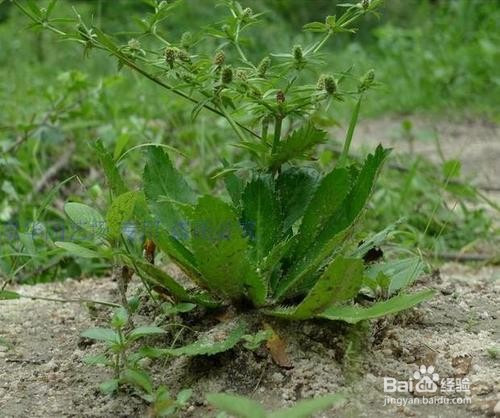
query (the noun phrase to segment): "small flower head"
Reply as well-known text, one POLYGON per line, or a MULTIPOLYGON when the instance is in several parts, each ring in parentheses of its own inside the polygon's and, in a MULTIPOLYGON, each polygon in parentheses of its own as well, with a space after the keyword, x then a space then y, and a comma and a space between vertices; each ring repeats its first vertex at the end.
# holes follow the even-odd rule
POLYGON ((264 57, 260 62, 257 68, 257 73, 259 77, 264 77, 271 63, 271 59, 268 57, 264 57))
POLYGON ((326 76, 324 79, 324 90, 329 94, 334 94, 337 90, 337 83, 333 76, 326 76))
POLYGON ((224 84, 230 84, 233 78, 233 71, 231 67, 229 66, 225 66, 222 68, 221 77, 221 82, 224 84))
POLYGON ((301 46, 299 45, 295 45, 292 50, 293 56, 296 62, 302 62, 303 58, 303 51, 301 46))
POLYGON ((214 57, 214 65, 216 65, 218 67, 222 66, 224 64, 225 60, 225 55, 223 51, 222 50, 218 50, 220 51, 217 51, 214 57))
POLYGON ((373 84, 375 79, 375 73, 373 69, 370 69, 362 78, 361 76, 358 86, 358 90, 361 92, 365 91, 370 88, 373 84))
POLYGON ((183 62, 191 62, 191 58, 189 54, 184 50, 178 50, 177 53, 177 57, 183 62))
POLYGON ((244 20, 252 17, 253 13, 253 10, 250 8, 248 7, 243 10, 242 18, 244 19, 244 20))
POLYGON ((370 4, 370 0, 362 0, 361 5, 364 10, 367 10, 369 8, 370 4))
POLYGON ((278 90, 278 92, 276 94, 276 100, 278 104, 283 104, 285 101, 285 95, 283 91, 282 90, 278 90))
POLYGON ((245 82, 247 81, 247 75, 246 71, 242 70, 237 70, 235 76, 236 74, 236 78, 238 81, 245 82))
POLYGON ((136 51, 140 50, 141 46, 140 42, 136 39, 133 38, 128 41, 128 46, 130 49, 131 50, 136 50, 136 51))
POLYGON ((177 49, 172 47, 167 47, 165 50, 165 60, 169 65, 172 69, 177 55, 177 49))

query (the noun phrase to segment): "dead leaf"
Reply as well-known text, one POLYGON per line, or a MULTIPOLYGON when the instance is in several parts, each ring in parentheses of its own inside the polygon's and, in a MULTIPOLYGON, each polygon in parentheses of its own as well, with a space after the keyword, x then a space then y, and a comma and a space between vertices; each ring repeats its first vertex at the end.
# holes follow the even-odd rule
POLYGON ((287 345, 286 341, 277 334, 269 327, 268 328, 273 332, 271 337, 267 341, 266 346, 270 352, 272 358, 275 363, 279 366, 285 368, 292 368, 293 366, 288 356, 287 349, 287 345))
POLYGON ((452 358, 452 363, 451 361, 452 366, 455 370, 456 377, 457 376, 464 376, 468 374, 470 370, 472 361, 472 357, 468 355, 459 355, 452 358))

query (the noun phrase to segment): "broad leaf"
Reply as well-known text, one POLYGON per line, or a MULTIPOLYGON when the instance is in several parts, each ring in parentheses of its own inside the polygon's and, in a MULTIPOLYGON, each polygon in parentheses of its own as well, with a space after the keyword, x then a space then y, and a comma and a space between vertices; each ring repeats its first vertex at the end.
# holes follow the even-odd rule
POLYGON ((254 259, 258 262, 268 255, 271 249, 279 239, 282 231, 282 222, 279 203, 274 188, 274 182, 271 176, 264 176, 262 175, 251 180, 247 185, 242 195, 243 217, 243 225, 253 245, 252 252, 254 259))
POLYGON ((306 210, 301 223, 299 231, 299 238, 296 250, 296 256, 301 257, 314 241, 317 236, 323 229, 327 222, 341 205, 346 197, 351 187, 349 171, 346 169, 335 169, 322 178, 306 210))
MULTIPOLYGON (((371 194, 378 173, 389 152, 379 145, 374 154, 369 154, 362 169, 356 177, 355 183, 341 205, 325 223, 318 236, 307 249, 303 245, 299 247, 305 251, 304 255, 279 285, 276 296, 277 300, 282 300, 290 289, 299 286, 302 281, 314 274, 327 258, 334 255, 335 249, 339 249, 340 244, 346 239, 357 221, 371 194)), ((352 176, 357 171, 349 170, 352 176)), ((314 203, 312 199, 310 206, 314 203)))
POLYGON ((419 257, 412 257, 406 259, 377 264, 370 268, 367 272, 367 277, 374 279, 381 273, 390 278, 390 281, 388 290, 388 294, 391 295, 399 290, 409 286, 415 280, 421 275, 424 269, 424 264, 419 257))
POLYGON ((353 324, 364 320, 373 319, 396 313, 410 308, 430 298, 434 295, 433 289, 419 292, 410 294, 403 294, 395 296, 385 301, 378 302, 368 307, 363 307, 354 305, 346 306, 338 306, 330 307, 316 317, 334 320, 339 320, 353 324))
POLYGON ((143 179, 144 183, 144 190, 147 202, 152 213, 162 226, 166 228, 168 232, 182 242, 188 240, 189 230, 188 223, 181 208, 183 204, 193 205, 196 200, 196 195, 191 189, 179 172, 174 168, 169 158, 160 147, 148 147, 147 162, 145 167, 143 179))
POLYGON ((132 385, 139 388, 143 389, 146 393, 151 394, 153 393, 153 385, 150 375, 144 371, 127 368, 120 375, 120 380, 124 382, 132 385))
POLYGON ((303 168, 291 167, 281 173, 277 180, 277 191, 281 202, 283 217, 283 227, 284 231, 288 231, 303 215, 311 199, 318 181, 318 174, 315 170, 303 168))
POLYGON ((142 338, 146 336, 157 335, 165 334, 167 332, 161 328, 154 326, 141 326, 134 329, 128 334, 127 338, 131 340, 134 340, 142 338))
POLYGON ((299 158, 303 158, 305 153, 310 150, 315 146, 326 141, 326 132, 315 128, 312 123, 308 122, 305 125, 291 133, 288 137, 279 143, 276 153, 272 155, 270 165, 271 167, 275 168, 292 159, 299 158))
POLYGON ((363 273, 363 263, 361 259, 346 258, 338 257, 331 263, 304 299, 298 306, 294 314, 295 319, 304 319, 309 318, 322 311, 329 305, 349 300, 355 297, 359 291, 362 283, 363 273))
POLYGON ((106 215, 106 220, 110 237, 117 239, 123 231, 123 228, 127 226, 127 223, 133 222, 133 215, 136 202, 141 193, 136 191, 130 191, 120 195, 114 199, 106 215))
POLYGON ((105 221, 101 214, 95 209, 87 205, 75 202, 69 202, 64 205, 64 210, 68 217, 77 225, 94 236, 101 237, 105 236, 106 225, 105 221))
POLYGON ((114 330, 107 328, 91 328, 81 333, 81 336, 91 339, 113 343, 118 343, 119 339, 118 335, 114 330))
POLYGON ((263 304, 267 295, 267 289, 265 284, 257 274, 255 268, 251 264, 248 257, 249 249, 247 239, 243 236, 243 231, 235 213, 231 207, 222 201, 212 196, 205 196, 200 198, 195 208, 191 225, 192 249, 200 271, 207 286, 231 299, 238 299, 247 293, 256 305, 263 304))

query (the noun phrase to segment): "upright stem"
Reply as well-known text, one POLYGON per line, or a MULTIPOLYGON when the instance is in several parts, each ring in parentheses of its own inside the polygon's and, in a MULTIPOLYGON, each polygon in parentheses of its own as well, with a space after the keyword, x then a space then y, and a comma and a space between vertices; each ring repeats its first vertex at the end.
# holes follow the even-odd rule
POLYGON ((274 135, 272 149, 272 153, 274 154, 277 150, 277 148, 279 144, 281 135, 282 123, 283 119, 282 115, 276 115, 275 120, 274 135))

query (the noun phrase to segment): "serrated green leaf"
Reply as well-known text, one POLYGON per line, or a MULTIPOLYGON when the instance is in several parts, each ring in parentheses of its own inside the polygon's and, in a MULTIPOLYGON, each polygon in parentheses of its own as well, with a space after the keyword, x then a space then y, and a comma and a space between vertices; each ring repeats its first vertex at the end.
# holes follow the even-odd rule
POLYGON ((151 394, 153 393, 153 386, 150 375, 144 371, 140 370, 126 368, 120 375, 120 380, 124 383, 130 384, 138 388, 143 389, 146 393, 151 394))
POLYGON ((109 236, 116 239, 120 236, 125 225, 133 220, 133 215, 136 202, 139 197, 142 193, 135 191, 131 191, 129 192, 125 192, 114 199, 107 213, 106 218, 109 236))
POLYGON ((96 141, 94 144, 94 148, 98 156, 101 165, 104 171, 110 188, 114 195, 117 196, 121 195, 126 192, 127 192, 127 188, 110 153, 107 151, 101 141, 96 141))
POLYGON ((295 250, 296 257, 301 257, 315 240, 319 233, 323 230, 324 226, 344 201, 351 187, 350 175, 348 170, 343 169, 335 169, 322 178, 309 203, 303 217, 299 230, 299 235, 298 244, 295 250))
POLYGON ((191 236, 193 252, 200 271, 207 286, 231 299, 237 299, 248 293, 256 305, 263 304, 267 295, 267 289, 248 259, 249 247, 236 215, 232 208, 221 200, 211 196, 205 196, 200 198, 195 208, 191 225, 191 236))
POLYGON ((339 320, 353 324, 364 320, 373 319, 392 314, 408 309, 422 302, 431 298, 434 294, 434 290, 426 290, 420 292, 409 294, 403 294, 395 296, 387 300, 375 303, 368 307, 354 306, 356 305, 346 306, 335 306, 328 308, 320 314, 315 317, 333 320, 339 320))
POLYGON ((64 242, 56 241, 54 245, 68 252, 72 255, 84 258, 97 258, 102 256, 95 251, 74 243, 70 242, 64 242))
POLYGON ((137 267, 147 275, 146 279, 150 280, 152 283, 165 289, 175 298, 180 301, 192 302, 206 307, 213 308, 220 306, 221 305, 206 292, 196 292, 191 290, 189 291, 182 286, 172 277, 167 273, 151 264, 140 260, 136 260, 135 263, 137 267))
POLYGON ((209 394, 205 397, 209 403, 221 410, 239 418, 266 418, 267 414, 263 407, 257 402, 245 397, 220 393, 216 394, 209 394))
POLYGON ((274 181, 270 175, 261 175, 251 180, 246 186, 242 196, 242 205, 243 209, 242 218, 243 225, 252 245, 251 253, 258 264, 267 255, 271 249, 280 238, 282 229, 282 222, 280 210, 280 205, 274 189, 274 181))
POLYGON ((331 263, 296 309, 294 315, 295 319, 307 319, 324 310, 327 306, 351 299, 357 295, 361 286, 363 277, 363 262, 359 259, 338 257, 331 263))
MULTIPOLYGON (((286 297, 288 291, 299 285, 306 279, 313 275, 326 259, 334 254, 336 248, 340 248, 341 243, 345 240, 356 223, 372 192, 376 178, 389 152, 379 145, 374 154, 368 155, 362 169, 357 176, 353 186, 340 206, 326 222, 316 238, 308 248, 304 247, 304 254, 289 273, 286 279, 281 281, 275 296, 279 301, 286 297)), ((350 176, 355 175, 356 170, 349 169, 350 176)))
POLYGON ((273 412, 268 415, 269 418, 308 418, 324 410, 342 402, 346 399, 343 396, 335 394, 331 394, 312 399, 303 400, 298 402, 292 407, 273 412))
POLYGON ((0 290, 0 300, 11 300, 18 299, 22 296, 16 292, 4 290, 0 290))
POLYGON ((64 210, 67 215, 76 225, 95 236, 100 237, 105 236, 106 225, 105 221, 101 214, 95 209, 87 205, 75 202, 69 202, 64 205, 64 210))
POLYGON ((271 156, 270 167, 275 168, 292 159, 303 158, 305 153, 315 146, 326 141, 326 132, 315 128, 311 122, 308 122, 300 128, 292 132, 289 136, 279 143, 276 152, 271 156))
POLYGON ((81 336, 91 339, 113 343, 117 343, 119 340, 118 334, 114 330, 107 328, 90 328, 81 333, 81 336))
POLYGON ((157 335, 165 334, 167 332, 166 331, 159 327, 153 326, 139 326, 131 331, 127 336, 127 339, 132 340, 136 340, 142 338, 146 336, 157 335))
POLYGON ((208 355, 212 355, 232 349, 237 343, 241 341, 246 332, 246 326, 244 323, 240 323, 229 332, 226 337, 220 340, 214 340, 213 335, 215 334, 219 335, 219 332, 210 332, 208 336, 203 336, 197 341, 191 344, 182 347, 171 349, 159 349, 160 355, 180 356, 184 355, 189 356, 208 355))
POLYGON ((381 273, 389 278, 390 280, 388 291, 389 296, 401 289, 407 287, 421 275, 424 269, 424 264, 419 257, 412 257, 406 259, 376 264, 367 271, 367 277, 376 278, 380 272, 381 273))
POLYGON ((294 224, 298 220, 302 217, 312 197, 318 182, 318 174, 315 170, 304 168, 292 167, 283 171, 278 177, 276 187, 280 199, 284 221, 283 226, 284 231, 288 231, 294 224))
POLYGON ((178 241, 183 242, 187 241, 189 237, 189 231, 188 222, 181 208, 174 202, 190 205, 196 203, 196 195, 192 190, 179 172, 175 169, 166 153, 159 147, 149 147, 147 153, 147 163, 144 170, 143 180, 144 182, 144 191, 148 205, 155 218, 161 225, 165 227, 169 234, 173 235, 178 241))

